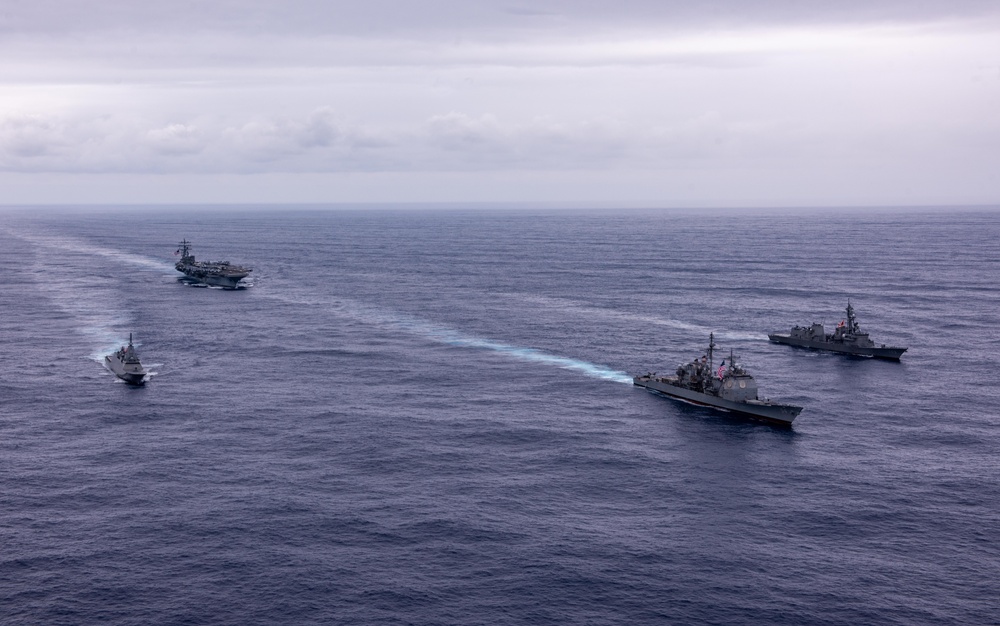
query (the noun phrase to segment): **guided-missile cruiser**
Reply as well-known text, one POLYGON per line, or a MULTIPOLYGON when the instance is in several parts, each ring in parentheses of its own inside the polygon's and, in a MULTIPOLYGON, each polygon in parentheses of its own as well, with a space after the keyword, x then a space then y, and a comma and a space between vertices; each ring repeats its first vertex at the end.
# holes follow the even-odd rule
POLYGON ((744 368, 737 364, 732 351, 716 370, 714 366, 714 334, 710 334, 710 341, 706 355, 690 363, 679 365, 674 376, 662 376, 652 373, 634 377, 634 384, 671 398, 783 426, 790 426, 803 407, 772 402, 758 397, 758 388, 755 380, 744 368))

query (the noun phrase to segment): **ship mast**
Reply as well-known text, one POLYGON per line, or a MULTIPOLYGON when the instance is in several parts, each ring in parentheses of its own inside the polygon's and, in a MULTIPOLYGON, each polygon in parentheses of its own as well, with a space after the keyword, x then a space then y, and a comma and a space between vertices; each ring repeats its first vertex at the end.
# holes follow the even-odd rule
POLYGON ((846 311, 847 315, 848 324, 848 328, 851 333, 857 333, 860 331, 859 326, 856 321, 854 310, 849 299, 846 311))
POLYGON ((709 368, 709 372, 714 372, 714 366, 713 355, 715 346, 714 339, 714 331, 710 335, 710 341, 708 349, 709 368))

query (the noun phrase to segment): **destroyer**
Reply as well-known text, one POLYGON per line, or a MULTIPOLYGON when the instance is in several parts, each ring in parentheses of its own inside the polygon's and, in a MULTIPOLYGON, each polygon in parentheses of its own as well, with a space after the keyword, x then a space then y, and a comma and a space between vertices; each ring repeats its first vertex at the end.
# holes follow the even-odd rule
POLYGON ((190 243, 186 239, 179 243, 179 248, 174 254, 181 254, 181 259, 175 264, 175 268, 194 281, 210 285, 218 286, 228 289, 236 289, 242 286, 239 282, 253 270, 249 268, 231 264, 227 261, 196 261, 194 255, 190 251, 190 243))
POLYGON ((755 379, 736 362, 731 350, 728 360, 724 359, 718 369, 714 368, 714 334, 710 334, 710 340, 707 355, 690 363, 678 367, 675 376, 657 376, 654 372, 633 378, 634 385, 641 386, 672 398, 785 426, 790 426, 803 407, 776 403, 758 397, 758 389, 755 379))
POLYGON ((108 368, 117 376, 130 384, 139 385, 143 384, 145 381, 146 372, 142 366, 134 348, 132 341, 132 334, 130 333, 128 345, 123 347, 114 353, 105 357, 105 362, 108 368))
POLYGON ((826 333, 823 324, 815 323, 808 327, 796 326, 787 334, 772 333, 767 336, 773 342, 808 348, 838 352, 847 354, 891 360, 898 360, 907 349, 906 347, 891 347, 884 344, 878 345, 871 341, 868 333, 862 332, 855 316, 854 310, 849 300, 846 310, 847 319, 840 322, 833 333, 826 333))

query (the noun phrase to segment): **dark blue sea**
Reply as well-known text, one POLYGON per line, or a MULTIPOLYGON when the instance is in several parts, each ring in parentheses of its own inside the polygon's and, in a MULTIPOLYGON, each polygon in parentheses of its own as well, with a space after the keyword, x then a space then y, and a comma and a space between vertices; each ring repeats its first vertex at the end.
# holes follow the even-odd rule
POLYGON ((697 211, 440 208, 121 207, 0 210, 0 624, 1000 624, 1000 211, 963 209, 697 211), (671 370, 704 352, 711 331, 722 352, 735 351, 769 398, 806 407, 789 430, 661 398, 631 384, 632 374, 671 370), (910 347, 898 364, 769 344, 765 333, 811 322, 839 323, 849 298, 875 342, 910 347), (252 265, 252 286, 235 292, 178 283, 174 253, 181 238, 192 240, 196 257, 252 265), (101 363, 132 334, 150 378, 143 388, 122 384, 101 363))

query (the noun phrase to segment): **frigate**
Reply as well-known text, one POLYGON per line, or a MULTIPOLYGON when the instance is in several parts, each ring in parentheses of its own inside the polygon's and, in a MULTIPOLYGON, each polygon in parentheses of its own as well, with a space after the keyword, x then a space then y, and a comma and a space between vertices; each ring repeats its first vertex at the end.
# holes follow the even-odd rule
POLYGON ((174 253, 181 256, 180 260, 175 264, 175 268, 193 281, 215 286, 219 286, 228 289, 236 289, 241 287, 240 281, 247 276, 253 269, 237 265, 235 265, 227 261, 196 261, 194 256, 191 252, 190 242, 185 239, 180 242, 178 250, 174 253))
POLYGON ((831 351, 860 356, 891 360, 899 360, 901 356, 908 348, 887 346, 883 344, 877 345, 870 339, 868 332, 862 332, 856 318, 853 306, 848 300, 845 319, 838 324, 833 333, 826 333, 823 324, 815 323, 810 326, 794 326, 788 334, 771 333, 767 336, 773 342, 814 349, 831 351))
POLYGON ((121 348, 111 355, 105 356, 105 362, 108 368, 117 376, 130 384, 140 385, 145 382, 146 372, 142 366, 134 348, 132 341, 132 334, 130 333, 128 345, 121 348))
POLYGON ((633 384, 675 399, 784 426, 790 426, 803 407, 786 404, 782 404, 759 398, 757 383, 749 373, 736 362, 733 352, 715 370, 713 361, 715 346, 713 333, 710 338, 707 354, 698 359, 678 367, 674 376, 662 376, 652 373, 634 377, 633 384))

